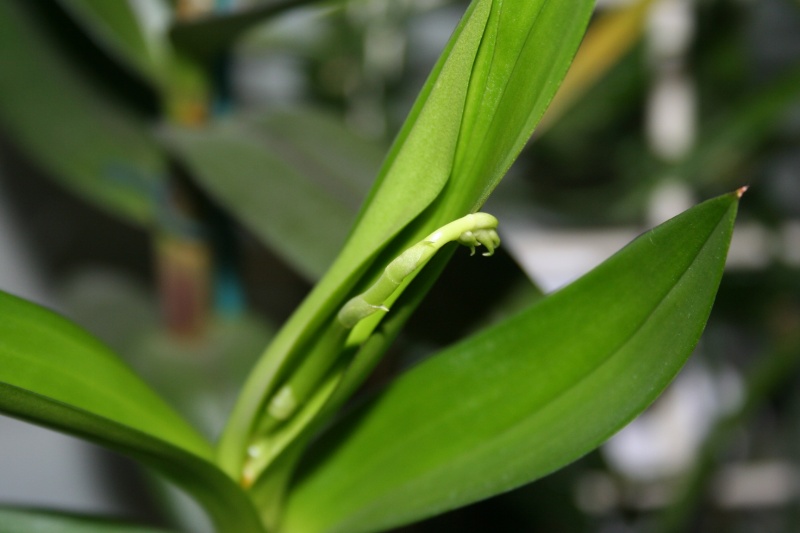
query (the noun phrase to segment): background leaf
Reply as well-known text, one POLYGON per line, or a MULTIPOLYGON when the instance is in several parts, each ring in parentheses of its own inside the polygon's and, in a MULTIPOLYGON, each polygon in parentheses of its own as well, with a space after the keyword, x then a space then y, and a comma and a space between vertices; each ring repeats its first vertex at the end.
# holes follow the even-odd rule
POLYGON ((700 337, 720 280, 738 203, 733 193, 702 204, 647 233, 580 280, 510 320, 461 343, 409 371, 371 401, 342 420, 330 434, 310 450, 290 494, 282 531, 296 533, 380 530, 439 513, 515 487, 545 475, 591 451, 650 404, 676 374, 700 337))
POLYGON ((18 147, 63 184, 114 214, 139 223, 147 222, 153 218, 153 195, 164 174, 164 161, 143 117, 107 95, 103 86, 79 69, 74 68, 72 60, 52 31, 47 31, 40 10, 45 8, 37 3, 11 1, 0 4, 0 125, 18 147))
POLYGON ((202 503, 220 530, 227 532, 249 531, 260 532, 261 527, 254 509, 243 492, 208 459, 212 456, 210 445, 103 345, 81 329, 54 313, 8 294, 0 292, 0 412, 87 439, 130 456, 152 467, 185 489, 202 503))
POLYGON ((203 129, 167 129, 165 135, 178 158, 188 166, 197 182, 234 217, 309 279, 317 280, 332 262, 341 246, 372 181, 383 153, 379 145, 361 139, 331 117, 318 111, 302 110, 220 121, 203 129))

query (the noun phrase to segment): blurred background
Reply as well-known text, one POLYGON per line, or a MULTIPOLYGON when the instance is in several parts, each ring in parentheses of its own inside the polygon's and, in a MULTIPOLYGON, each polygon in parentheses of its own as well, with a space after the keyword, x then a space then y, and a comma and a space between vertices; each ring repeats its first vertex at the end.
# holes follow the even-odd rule
MULTIPOLYGON (((334 258, 394 136, 468 2, 451 0, 4 0, 0 5, 0 288, 63 312, 104 340, 212 439, 219 433, 247 371, 276 330, 334 258)), ((531 142, 485 208, 501 220, 502 252, 490 261, 468 261, 458 253, 368 386, 377 386, 413 362, 534 301, 586 272, 640 233, 704 199, 747 185, 726 273, 704 338, 685 370, 653 407, 595 453, 530 486, 406 528, 401 531, 686 532, 800 532, 800 3, 795 0, 601 0, 573 68, 531 142)), ((0 503, 123 516, 198 531, 208 528, 196 509, 126 461, 85 443, 9 419, 0 417, 0 503)))

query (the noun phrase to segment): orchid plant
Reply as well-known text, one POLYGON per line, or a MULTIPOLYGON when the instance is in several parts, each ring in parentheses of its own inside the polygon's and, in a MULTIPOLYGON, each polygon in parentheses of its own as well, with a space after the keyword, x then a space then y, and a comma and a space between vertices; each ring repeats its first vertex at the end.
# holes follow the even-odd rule
MULTIPOLYGON (((679 372, 701 335, 720 281, 742 190, 712 199, 647 232, 584 277, 505 320, 474 333, 401 374, 381 390, 351 401, 443 270, 459 243, 491 253, 499 246, 503 223, 480 209, 532 135, 567 72, 594 10, 593 0, 473 0, 447 44, 395 140, 339 252, 312 291, 275 336, 249 374, 218 443, 210 442, 102 343, 64 317, 5 292, 0 293, 0 412, 86 439, 133 458, 184 490, 201 504, 220 533, 353 533, 385 530, 444 512, 534 481, 590 452, 644 410, 679 372)), ((227 45, 227 28, 246 26, 246 18, 229 16, 210 40, 196 39, 208 21, 178 20, 156 55, 116 32, 100 37, 135 69, 152 78, 177 117, 188 116, 205 47, 227 45)), ((149 154, 154 143, 201 175, 204 171, 203 125, 190 129, 177 120, 146 139, 142 149, 149 154)), ((130 18, 123 3, 62 0, 65 6, 105 31, 130 18)), ((0 4, 0 44, 21 30, 24 10, 11 1, 0 4)), ((90 531, 80 518, 46 515, 53 531, 90 531)), ((2 508, 0 523, 19 524, 19 531, 42 515, 2 508)), ((261 189, 290 187, 265 169, 261 189)), ((94 523, 92 531, 130 531, 125 524, 94 523)), ((316 215, 303 222, 322 231, 332 222, 316 215)), ((282 7, 267 1, 251 19, 282 7)), ((140 216, 138 203, 124 201, 133 217, 140 216)), ((112 192, 92 189, 91 194, 115 201, 112 192)), ((164 155, 145 160, 157 167, 164 155)))

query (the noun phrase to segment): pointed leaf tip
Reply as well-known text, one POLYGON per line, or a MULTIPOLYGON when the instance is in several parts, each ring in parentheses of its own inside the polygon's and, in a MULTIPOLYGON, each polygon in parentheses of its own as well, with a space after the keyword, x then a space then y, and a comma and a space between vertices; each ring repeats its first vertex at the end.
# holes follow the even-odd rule
POLYGON ((339 420, 309 450, 290 489, 280 532, 320 533, 378 531, 431 516, 528 483, 570 463, 596 447, 645 409, 676 375, 696 345, 708 317, 722 275, 739 200, 730 193, 701 204, 647 232, 585 276, 510 319, 449 348, 401 375, 377 396, 339 420))
POLYGON ((742 198, 742 197, 749 188, 749 184, 741 187, 735 191, 737 198, 742 198))

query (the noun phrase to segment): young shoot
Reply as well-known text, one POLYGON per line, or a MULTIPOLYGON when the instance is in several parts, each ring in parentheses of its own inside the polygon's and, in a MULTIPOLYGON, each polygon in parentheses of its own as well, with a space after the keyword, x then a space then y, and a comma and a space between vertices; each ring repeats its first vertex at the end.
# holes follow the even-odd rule
POLYGON ((384 304, 408 276, 423 266, 440 249, 447 243, 455 241, 470 248, 473 255, 477 246, 485 246, 487 250, 483 255, 491 256, 500 242, 496 229, 498 224, 497 218, 489 214, 480 212, 464 216, 440 228, 404 252, 388 264, 380 278, 367 290, 348 301, 338 313, 338 320, 346 328, 351 329, 361 320, 379 311, 389 311, 384 304))
POLYGON ((476 246, 484 246, 487 251, 482 255, 491 256, 500 242, 496 229, 498 222, 494 216, 484 213, 473 213, 456 220, 438 229, 390 262, 379 279, 367 290, 347 302, 339 312, 337 322, 332 324, 324 334, 328 340, 317 345, 318 349, 311 352, 287 380, 277 390, 266 404, 266 411, 253 434, 242 476, 242 484, 249 487, 280 451, 281 433, 290 434, 297 430, 295 424, 303 424, 302 420, 295 420, 321 383, 332 376, 331 372, 341 359, 349 330, 363 319, 380 310, 388 311, 385 303, 400 286, 409 275, 421 268, 446 244, 454 241, 470 248, 474 255, 476 246))

